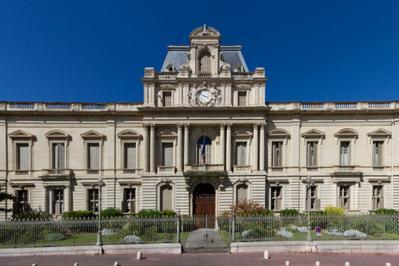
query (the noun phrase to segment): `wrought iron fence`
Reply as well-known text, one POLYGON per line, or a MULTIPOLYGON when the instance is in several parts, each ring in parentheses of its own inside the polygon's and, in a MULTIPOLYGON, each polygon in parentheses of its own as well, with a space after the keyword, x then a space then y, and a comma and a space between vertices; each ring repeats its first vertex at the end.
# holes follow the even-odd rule
POLYGON ((101 221, 101 228, 97 219, 73 220, 45 221, 5 221, 0 223, 0 248, 15 247, 39 247, 96 245, 98 235, 100 230, 103 244, 128 244, 151 243, 169 243, 177 241, 177 223, 175 217, 140 218, 124 217, 120 218, 106 219, 101 221))
POLYGON ((21 247, 81 246, 86 245, 96 245, 98 235, 101 231, 103 245, 112 244, 166 243, 173 243, 180 242, 184 245, 194 245, 194 247, 227 247, 230 242, 250 241, 281 241, 300 240, 305 241, 310 236, 312 240, 399 240, 399 215, 392 216, 370 215, 336 216, 312 215, 309 221, 306 215, 284 217, 280 216, 267 216, 203 217, 156 217, 152 218, 130 217, 121 217, 101 220, 100 228, 98 219, 75 220, 27 221, 0 221, 0 248, 21 247), (196 232, 205 228, 209 229, 203 234, 196 234, 196 232), (209 239, 204 239, 204 236, 209 236, 209 239), (217 245, 208 243, 219 243, 217 245), (191 243, 187 242, 191 238, 191 243))

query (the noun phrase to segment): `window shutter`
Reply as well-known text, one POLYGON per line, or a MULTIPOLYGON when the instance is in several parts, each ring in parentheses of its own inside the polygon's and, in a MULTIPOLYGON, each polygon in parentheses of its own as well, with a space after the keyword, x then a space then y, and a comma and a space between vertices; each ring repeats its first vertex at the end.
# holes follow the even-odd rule
POLYGON ((165 166, 169 167, 173 166, 173 143, 162 143, 162 148, 163 152, 162 156, 163 158, 163 166, 165 166))
POLYGON ((274 210, 281 210, 282 206, 282 202, 281 198, 277 198, 275 202, 276 202, 276 209, 274 210))
POLYGON ((17 151, 19 155, 18 157, 19 163, 17 161, 17 166, 18 170, 29 170, 29 145, 27 144, 19 144, 18 147, 18 151, 17 151))
POLYGON ((121 204, 122 213, 123 212, 125 213, 128 212, 128 202, 127 201, 122 201, 121 204))
POLYGON ((245 165, 247 164, 246 155, 246 143, 244 142, 237 142, 236 145, 236 164, 240 166, 245 165))
POLYGON ((58 170, 63 170, 65 167, 65 151, 64 144, 62 143, 55 143, 53 147, 53 169, 58 170))
POLYGON ((317 166, 318 162, 317 164, 318 147, 318 143, 317 142, 313 142, 313 162, 312 166, 317 166))
POLYGON ((242 184, 237 186, 237 193, 236 198, 237 196, 236 203, 238 203, 243 202, 247 200, 247 198, 248 186, 244 184, 242 184))
POLYGON ((125 164, 124 168, 127 169, 136 169, 136 144, 134 143, 125 143, 125 164))
POLYGON ((89 163, 88 168, 91 170, 99 170, 99 161, 100 157, 99 150, 99 144, 97 143, 92 143, 88 145, 89 149, 89 163))
POLYGON ((167 210, 171 210, 172 208, 172 187, 168 185, 165 185, 161 187, 161 201, 160 208, 161 206, 161 211, 167 210))
POLYGON ((315 204, 314 209, 316 210, 320 210, 320 204, 321 206, 320 199, 315 199, 315 204))

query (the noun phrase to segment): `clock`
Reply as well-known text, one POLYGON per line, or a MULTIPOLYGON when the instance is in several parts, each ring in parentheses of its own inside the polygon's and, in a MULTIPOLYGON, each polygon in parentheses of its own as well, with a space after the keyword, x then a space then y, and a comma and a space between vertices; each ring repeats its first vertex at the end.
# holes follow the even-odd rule
POLYGON ((197 97, 198 101, 203 104, 208 104, 212 99, 212 97, 210 91, 206 89, 205 89, 198 91, 197 97))

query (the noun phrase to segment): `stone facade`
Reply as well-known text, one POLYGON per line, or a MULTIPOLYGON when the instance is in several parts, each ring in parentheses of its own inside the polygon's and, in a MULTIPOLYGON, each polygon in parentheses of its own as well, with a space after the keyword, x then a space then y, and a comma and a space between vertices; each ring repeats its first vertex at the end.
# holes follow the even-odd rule
POLYGON ((0 174, 1 190, 16 195, 20 200, 20 204, 2 203, 16 212, 24 211, 29 208, 45 210, 54 214, 72 210, 97 209, 101 197, 102 208, 113 207, 129 211, 144 209, 172 209, 183 214, 213 215, 222 213, 241 200, 253 200, 276 211, 287 208, 318 210, 330 205, 344 207, 350 212, 366 212, 378 208, 399 208, 399 133, 399 102, 315 103, 265 103, 266 76, 263 68, 256 68, 252 73, 248 69, 239 46, 224 46, 220 44, 220 32, 205 26, 195 29, 190 35, 190 44, 186 46, 170 46, 161 71, 157 72, 152 68, 145 68, 143 77, 144 103, 111 103, 107 104, 79 103, 24 103, 6 102, 0 103, 0 174))

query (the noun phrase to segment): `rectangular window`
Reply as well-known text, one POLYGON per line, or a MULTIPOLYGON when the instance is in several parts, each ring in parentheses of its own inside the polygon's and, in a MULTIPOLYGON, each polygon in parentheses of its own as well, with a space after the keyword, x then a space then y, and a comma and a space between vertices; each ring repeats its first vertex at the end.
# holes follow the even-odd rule
POLYGON ((308 142, 307 143, 307 166, 312 167, 318 166, 317 165, 317 152, 318 142, 314 141, 310 141, 308 142))
POLYGON ((172 92, 170 91, 164 91, 162 95, 163 96, 162 100, 163 98, 163 106, 168 107, 172 106, 172 92))
POLYGON ((123 194, 122 211, 126 213, 126 212, 135 213, 136 209, 136 189, 134 188, 125 188, 123 194))
POLYGON ((378 166, 382 166, 382 157, 383 145, 383 141, 373 141, 373 156, 372 158, 373 162, 373 166, 380 167, 378 166))
POLYGON ((162 143, 162 166, 171 167, 173 166, 173 143, 162 143))
POLYGON ((17 143, 16 146, 16 170, 23 171, 28 171, 30 168, 30 164, 29 162, 30 158, 29 154, 30 150, 29 144, 27 143, 17 143))
POLYGON ((22 189, 21 190, 17 190, 15 191, 15 195, 16 199, 13 205, 13 213, 14 215, 24 213, 26 213, 30 211, 30 208, 28 200, 29 200, 28 195, 28 190, 22 189))
POLYGON ((247 142, 236 142, 236 165, 241 166, 247 165, 247 142))
POLYGON ((348 141, 343 141, 341 142, 340 143, 340 165, 343 166, 348 166, 351 164, 350 159, 350 142, 348 141))
POLYGON ((88 156, 87 161, 87 169, 90 170, 96 170, 98 171, 100 167, 100 148, 99 143, 88 143, 87 146, 88 151, 87 152, 88 156))
POLYGON ((319 210, 320 208, 320 201, 318 198, 317 191, 317 187, 316 185, 312 185, 307 187, 306 202, 306 209, 315 210, 319 210))
POLYGON ((136 144, 137 143, 124 143, 124 169, 128 170, 132 170, 136 169, 136 160, 137 156, 136 151, 137 153, 136 144))
POLYGON ((61 214, 63 213, 64 205, 64 190, 62 189, 55 189, 50 191, 51 194, 52 192, 51 213, 54 214, 61 214))
POLYGON ((239 91, 238 94, 238 106, 246 106, 247 104, 247 92, 245 91, 239 91))
POLYGON ((341 185, 343 186, 339 186, 339 207, 346 209, 344 210, 349 210, 350 208, 350 186, 348 185, 341 185))
POLYGON ((87 201, 89 211, 98 212, 99 208, 99 190, 97 189, 88 189, 87 193, 87 197, 88 203, 87 201))
POLYGON ((282 187, 280 186, 273 186, 270 188, 271 196, 271 202, 270 206, 271 210, 276 211, 277 211, 281 210, 282 206, 282 187))
POLYGON ((63 143, 53 143, 52 146, 52 169, 55 170, 64 170, 65 166, 65 144, 63 143))
POLYGON ((382 208, 384 208, 383 186, 381 185, 375 185, 374 187, 373 185, 372 203, 373 206, 372 207, 374 210, 382 208))
POLYGON ((282 148, 283 142, 272 142, 272 167, 281 167, 282 165, 282 148))

